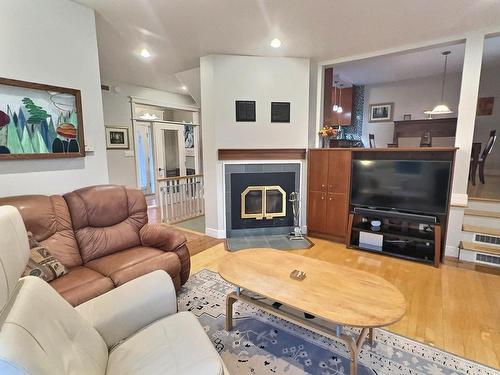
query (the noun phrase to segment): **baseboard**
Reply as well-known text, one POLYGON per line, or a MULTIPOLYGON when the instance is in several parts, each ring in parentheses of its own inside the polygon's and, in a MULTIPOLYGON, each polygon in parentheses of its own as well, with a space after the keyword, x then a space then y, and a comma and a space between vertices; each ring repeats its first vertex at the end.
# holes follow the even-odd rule
POLYGON ((448 257, 458 258, 459 256, 459 248, 455 246, 451 246, 447 245, 445 249, 445 256, 448 257))
POLYGON ((221 239, 225 239, 226 237, 226 235, 225 230, 221 230, 210 228, 207 227, 205 233, 207 235, 214 238, 221 239))

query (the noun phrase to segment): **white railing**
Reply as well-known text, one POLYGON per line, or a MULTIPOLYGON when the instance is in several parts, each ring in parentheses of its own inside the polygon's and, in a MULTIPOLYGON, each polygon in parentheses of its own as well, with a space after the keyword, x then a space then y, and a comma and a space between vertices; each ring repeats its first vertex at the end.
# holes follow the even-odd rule
POLYGON ((158 179, 160 212, 162 222, 167 223, 174 223, 199 216, 204 215, 204 192, 203 175, 193 175, 189 176, 162 178, 158 179))

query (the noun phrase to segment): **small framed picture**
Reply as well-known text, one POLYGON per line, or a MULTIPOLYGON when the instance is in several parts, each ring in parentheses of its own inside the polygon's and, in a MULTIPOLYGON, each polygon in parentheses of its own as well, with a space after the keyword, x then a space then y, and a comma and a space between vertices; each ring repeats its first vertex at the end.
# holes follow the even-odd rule
POLYGON ((236 122, 256 122, 256 101, 235 101, 236 117, 236 122))
POLYGON ((290 123, 290 102, 272 102, 271 105, 271 122, 282 123, 290 123))
POLYGON ((494 97, 482 97, 478 99, 477 112, 477 116, 487 116, 492 115, 493 111, 494 101, 494 97))
POLYGON ((407 121, 411 120, 411 114, 404 114, 403 116, 403 120, 407 121))
POLYGON ((392 121, 393 117, 393 107, 394 103, 379 103, 377 104, 370 104, 370 113, 369 122, 388 122, 392 121))
POLYGON ((106 143, 107 149, 118 149, 127 150, 130 148, 129 141, 129 135, 127 127, 114 127, 106 126, 106 143))

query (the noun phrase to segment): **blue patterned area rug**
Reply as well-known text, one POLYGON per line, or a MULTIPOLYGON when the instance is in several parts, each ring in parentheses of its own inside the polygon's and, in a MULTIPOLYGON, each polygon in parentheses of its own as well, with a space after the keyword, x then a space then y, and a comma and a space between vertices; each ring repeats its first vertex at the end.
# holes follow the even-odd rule
MULTIPOLYGON (((225 309, 225 298, 228 293, 234 290, 234 286, 226 282, 217 274, 206 269, 193 275, 180 291, 178 298, 180 311, 190 311, 196 315, 221 356, 232 375, 247 374, 255 375, 266 374, 275 374, 298 375, 307 374, 322 375, 349 374, 349 362, 346 347, 342 344, 266 313, 257 308, 241 302, 236 302, 234 306, 234 329, 230 333, 224 330, 225 309)), ((375 332, 375 343, 372 348, 366 342, 359 356, 358 375, 457 375, 461 374, 474 375, 500 375, 498 371, 465 359, 378 328, 375 332)), ((354 328, 343 332, 351 335, 357 332, 354 328)), ((319 324, 328 325, 315 319, 319 324)))

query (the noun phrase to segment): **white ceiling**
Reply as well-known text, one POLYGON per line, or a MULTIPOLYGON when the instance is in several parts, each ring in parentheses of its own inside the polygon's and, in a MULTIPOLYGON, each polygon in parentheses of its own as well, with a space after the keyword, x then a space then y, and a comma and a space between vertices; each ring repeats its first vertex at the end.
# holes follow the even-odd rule
MULTIPOLYGON (((462 72, 464 58, 465 43, 450 45, 443 45, 436 47, 404 53, 388 55, 334 65, 335 75, 339 75, 341 79, 352 84, 373 84, 425 77, 439 75, 443 74, 444 58, 441 53, 444 51, 450 51, 451 53, 448 57, 447 74, 462 72)), ((500 37, 486 38, 483 55, 483 68, 500 65, 500 37)))
POLYGON ((382 0, 375 2, 367 0, 191 0, 74 0, 96 9, 96 17, 101 73, 103 80, 120 81, 165 90, 181 92, 179 80, 172 74, 197 67, 201 56, 214 53, 271 56, 312 57, 315 61, 354 55, 463 33, 468 30, 498 25, 500 17, 500 2, 496 0, 420 0, 416 1, 382 0), (276 36, 283 41, 282 48, 277 50, 270 48, 269 41, 276 36), (154 55, 147 62, 138 56, 138 52, 145 47, 154 55))

